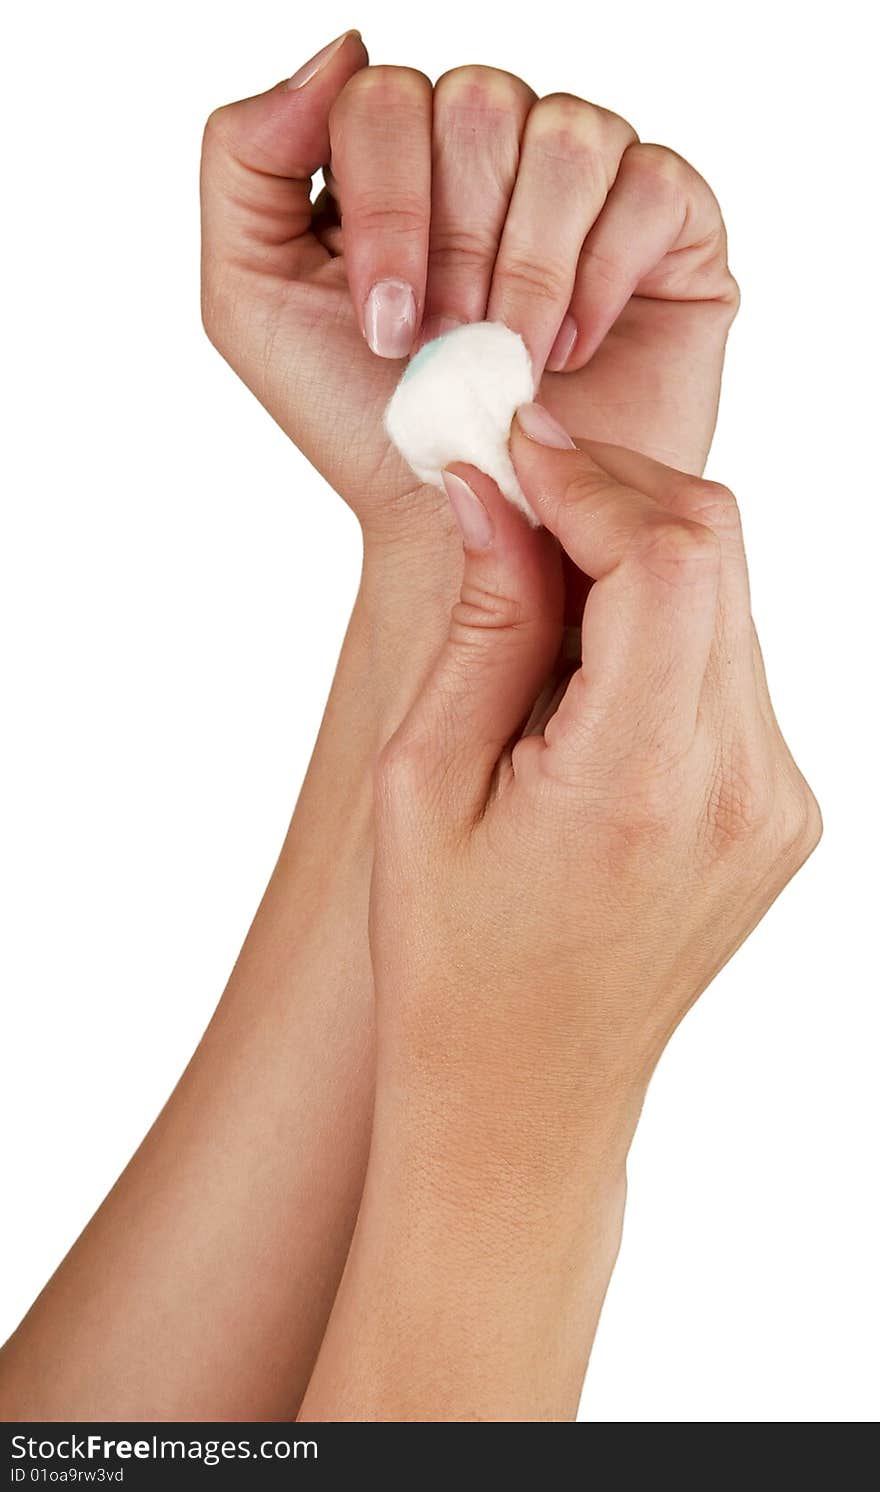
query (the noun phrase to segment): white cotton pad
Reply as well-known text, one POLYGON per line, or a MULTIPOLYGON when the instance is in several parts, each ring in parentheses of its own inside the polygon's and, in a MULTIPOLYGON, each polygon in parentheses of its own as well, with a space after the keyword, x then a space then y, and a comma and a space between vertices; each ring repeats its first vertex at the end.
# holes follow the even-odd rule
POLYGON ((521 337, 501 323, 482 322, 464 325, 426 344, 411 361, 385 411, 385 427, 392 442, 421 481, 442 489, 442 469, 453 462, 467 462, 492 477, 506 498, 537 524, 518 481, 508 451, 510 425, 516 409, 534 398, 534 381, 529 354, 521 337))

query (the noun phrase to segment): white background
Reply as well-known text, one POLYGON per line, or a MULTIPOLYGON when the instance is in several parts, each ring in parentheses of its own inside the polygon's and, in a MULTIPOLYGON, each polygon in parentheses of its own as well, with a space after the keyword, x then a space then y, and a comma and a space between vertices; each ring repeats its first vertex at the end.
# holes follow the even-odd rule
POLYGON ((865 6, 650 4, 483 6, 467 3, 296 6, 267 0, 133 6, 87 3, 17 6, 2 66, 5 435, 2 442, 2 874, 3 1197, 0 1333, 12 1328, 133 1150, 178 1075, 219 994, 271 867, 310 751, 359 570, 359 533, 346 511, 207 344, 199 324, 197 170, 202 121, 214 105, 271 86, 347 26, 360 25, 374 60, 412 64, 431 75, 476 60, 518 71, 539 91, 573 90, 626 114, 643 136, 675 146, 711 180, 725 210, 744 307, 733 334, 711 475, 734 487, 744 510, 757 618, 779 717, 825 812, 826 836, 817 854, 683 1026, 657 1073, 634 1150, 625 1241, 594 1351, 582 1414, 598 1421, 862 1421, 877 1418, 878 1224, 876 1201, 876 608, 876 145, 865 6))

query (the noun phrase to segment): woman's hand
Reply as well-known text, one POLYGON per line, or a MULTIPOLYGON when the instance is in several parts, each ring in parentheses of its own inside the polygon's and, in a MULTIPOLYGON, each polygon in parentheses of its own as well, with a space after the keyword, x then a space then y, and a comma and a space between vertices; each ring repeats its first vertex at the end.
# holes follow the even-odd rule
POLYGON ((589 1108, 600 1091, 638 1099, 663 1046, 682 1016, 755 925, 818 841, 819 813, 774 718, 750 611, 746 564, 736 503, 728 491, 609 444, 577 448, 540 406, 527 406, 514 422, 511 449, 523 490, 549 533, 533 534, 482 475, 464 467, 450 484, 466 541, 463 590, 435 676, 385 751, 379 769, 373 904, 374 959, 381 1020, 396 1059, 461 1084, 471 1075, 474 1112, 487 1102, 499 1146, 519 1135, 531 1146, 529 1123, 560 1098, 559 1122, 578 1123, 577 1091, 589 1108), (560 647, 560 570, 551 534, 592 583, 583 613, 582 663, 550 703, 540 696, 560 647), (509 1091, 510 1111, 492 1110, 494 1077, 509 1091))
POLYGON ((206 128, 203 157, 203 299, 205 324, 214 342, 288 434, 354 509, 370 542, 449 527, 445 508, 432 488, 413 495, 414 478, 385 439, 381 416, 407 354, 418 342, 461 320, 501 319, 522 333, 541 373, 541 398, 580 435, 626 444, 700 472, 713 432, 725 340, 737 303, 719 208, 703 179, 671 150, 639 143, 633 128, 616 114, 565 94, 539 99, 521 79, 487 67, 459 67, 432 85, 420 72, 398 67, 368 67, 365 46, 353 31, 332 44, 286 84, 214 112, 206 128), (324 167, 328 188, 313 207, 310 195, 312 174, 324 167))
POLYGON ((544 410, 532 404, 518 413, 510 447, 523 490, 549 532, 534 532, 485 477, 462 466, 447 480, 467 548, 463 589, 437 669, 379 762, 371 920, 378 1035, 377 1093, 371 1159, 353 1250, 303 1412, 316 1418, 563 1418, 572 1416, 621 1226, 626 1155, 650 1074, 671 1032, 818 842, 819 812, 774 719, 750 613, 747 573, 736 504, 728 491, 609 444, 577 448, 544 410), (551 698, 544 686, 561 648, 563 588, 559 556, 553 537, 592 583, 583 614, 582 662, 551 698))

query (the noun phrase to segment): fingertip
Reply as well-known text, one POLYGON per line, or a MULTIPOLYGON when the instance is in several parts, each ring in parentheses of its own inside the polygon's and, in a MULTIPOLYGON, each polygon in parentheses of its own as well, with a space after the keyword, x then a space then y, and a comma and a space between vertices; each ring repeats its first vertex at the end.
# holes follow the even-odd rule
POLYGON ((561 324, 550 352, 547 357, 545 367, 548 372, 564 372, 572 362, 579 337, 579 330, 578 325, 571 313, 566 313, 561 324))
POLYGON ((295 71, 291 77, 287 79, 283 86, 290 91, 296 92, 310 85, 335 64, 341 60, 344 54, 352 63, 357 52, 363 56, 357 65, 362 66, 368 60, 366 48, 359 31, 351 28, 324 46, 310 59, 295 71))
POLYGON ((442 471, 442 480, 451 509, 457 522, 465 549, 479 552, 489 548, 495 535, 495 527, 490 514, 469 481, 458 472, 449 469, 442 471))
POLYGON ((413 287, 405 281, 389 277, 377 281, 371 286, 362 312, 363 334, 371 351, 381 358, 397 361, 409 356, 412 352, 417 331, 419 315, 417 297, 413 287))
POLYGON ((536 523, 504 495, 495 480, 477 467, 464 462, 453 462, 446 468, 446 472, 467 484, 489 514, 495 530, 510 544, 516 536, 535 534, 536 523))
POLYGON ((556 450, 576 450, 576 443, 557 419, 541 404, 530 402, 522 405, 517 409, 514 420, 514 426, 531 444, 556 450))

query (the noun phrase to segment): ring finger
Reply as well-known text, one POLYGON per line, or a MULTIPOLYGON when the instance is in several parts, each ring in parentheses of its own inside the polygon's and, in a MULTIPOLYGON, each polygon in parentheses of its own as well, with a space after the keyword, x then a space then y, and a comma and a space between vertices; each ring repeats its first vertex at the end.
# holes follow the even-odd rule
POLYGON ((488 319, 503 321, 521 334, 530 351, 537 380, 545 368, 563 367, 578 332, 567 313, 583 241, 606 201, 624 152, 638 136, 625 120, 605 109, 568 95, 558 94, 540 99, 531 110, 523 136, 519 170, 500 243, 488 304, 488 319))

